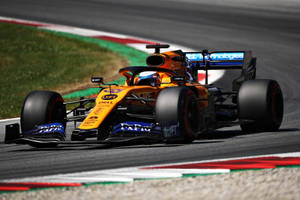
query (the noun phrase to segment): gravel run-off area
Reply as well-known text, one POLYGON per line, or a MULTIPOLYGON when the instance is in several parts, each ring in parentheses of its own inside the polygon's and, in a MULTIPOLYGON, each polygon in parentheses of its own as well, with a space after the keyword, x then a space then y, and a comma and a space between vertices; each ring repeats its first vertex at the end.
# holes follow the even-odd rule
POLYGON ((234 172, 227 174, 212 175, 195 177, 157 180, 136 181, 131 183, 108 185, 104 185, 98 184, 84 187, 72 188, 38 190, 27 192, 22 192, 1 194, 0 199, 3 200, 11 199, 18 200, 28 199, 43 200, 47 199, 50 200, 90 199, 88 200, 101 199, 135 199, 137 200, 144 199, 217 199, 227 200, 235 199, 239 200, 244 199, 262 199, 266 200, 283 199, 300 199, 300 168, 279 168, 275 169, 253 170, 234 172))

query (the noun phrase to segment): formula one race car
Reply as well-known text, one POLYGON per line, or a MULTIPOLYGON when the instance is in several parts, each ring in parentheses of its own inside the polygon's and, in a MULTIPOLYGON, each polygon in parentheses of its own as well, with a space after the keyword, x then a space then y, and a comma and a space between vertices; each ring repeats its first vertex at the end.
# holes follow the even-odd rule
POLYGON ((275 131, 280 127, 283 116, 283 97, 279 84, 274 80, 256 79, 256 58, 253 58, 250 51, 218 51, 209 53, 206 49, 200 52, 183 52, 179 50, 160 53, 160 48, 168 48, 169 45, 158 44, 146 46, 155 49, 155 53, 151 54, 146 60, 147 66, 133 66, 120 69, 120 74, 126 78, 124 85, 104 84, 102 77, 92 77, 91 81, 97 84, 101 90, 96 98, 82 99, 71 102, 65 102, 59 93, 48 91, 33 91, 25 99, 21 115, 21 133, 19 133, 19 124, 14 124, 6 126, 6 143, 28 144, 40 147, 68 143, 75 143, 79 141, 90 143, 92 140, 84 140, 91 137, 98 138, 94 143, 105 144, 110 144, 134 141, 145 142, 188 143, 198 138, 201 134, 210 132, 219 128, 239 124, 243 132, 275 131), (208 70, 241 70, 240 76, 232 81, 232 91, 224 91, 220 88, 208 83, 208 70), (81 123, 72 132, 71 141, 65 141, 66 124, 71 121, 81 123), (198 70, 204 70, 206 75, 205 84, 198 84, 198 70), (80 104, 75 108, 66 113, 66 104, 80 104))

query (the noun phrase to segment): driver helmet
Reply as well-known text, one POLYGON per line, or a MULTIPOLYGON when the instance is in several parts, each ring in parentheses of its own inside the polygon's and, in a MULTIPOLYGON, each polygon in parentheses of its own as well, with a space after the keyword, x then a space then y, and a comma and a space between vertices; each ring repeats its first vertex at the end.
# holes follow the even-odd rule
POLYGON ((136 81, 136 84, 139 85, 145 85, 156 86, 158 84, 159 80, 159 74, 157 72, 153 71, 147 71, 145 72, 141 72, 139 76, 136 81))

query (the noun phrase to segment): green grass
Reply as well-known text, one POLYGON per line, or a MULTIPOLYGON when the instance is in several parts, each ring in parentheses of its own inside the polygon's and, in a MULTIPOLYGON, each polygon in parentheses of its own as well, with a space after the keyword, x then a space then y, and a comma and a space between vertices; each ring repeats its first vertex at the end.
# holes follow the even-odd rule
POLYGON ((108 75, 110 71, 126 65, 127 61, 125 58, 105 48, 99 47, 98 45, 82 41, 72 38, 64 37, 59 35, 29 27, 24 27, 19 25, 3 24, 0 23, 0 109, 0 118, 14 117, 19 116, 24 99, 29 92, 33 90, 52 90, 66 93, 82 86, 82 83, 87 82, 92 75, 99 75, 103 76, 108 75))

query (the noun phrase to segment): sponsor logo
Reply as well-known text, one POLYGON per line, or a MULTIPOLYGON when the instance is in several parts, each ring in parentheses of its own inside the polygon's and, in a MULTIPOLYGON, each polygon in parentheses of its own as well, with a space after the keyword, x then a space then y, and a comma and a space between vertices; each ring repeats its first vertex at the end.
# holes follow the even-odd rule
POLYGON ((138 122, 124 122, 119 124, 113 127, 113 133, 124 132, 131 133, 152 133, 150 132, 156 133, 160 133, 161 131, 160 127, 159 127, 152 123, 138 122))
POLYGON ((95 123, 94 121, 86 121, 82 124, 85 126, 88 126, 95 123))
POLYGON ((151 130, 152 126, 143 126, 140 124, 133 124, 121 123, 121 130, 123 131, 127 131, 142 132, 151 132, 151 130))
POLYGON ((96 122, 97 122, 98 117, 96 116, 92 116, 88 118, 84 121, 83 125, 87 125, 94 124, 96 122))
MULTIPOLYGON (((244 58, 244 52, 217 52, 215 53, 211 53, 210 55, 206 56, 205 55, 205 60, 208 61, 226 61, 243 60, 244 58)), ((189 60, 192 61, 203 61, 203 57, 202 53, 187 53, 186 55, 189 60)))
POLYGON ((59 133, 63 135, 65 135, 64 128, 64 126, 60 123, 51 123, 49 124, 41 125, 39 126, 35 129, 25 132, 24 134, 44 134, 59 133))
POLYGON ((99 107, 94 110, 94 114, 98 115, 98 114, 102 112, 103 108, 101 107, 99 107))
POLYGON ((98 117, 96 116, 92 116, 88 118, 92 120, 98 119, 98 117))
POLYGON ((109 107, 108 103, 109 104, 113 104, 113 102, 111 101, 100 101, 99 104, 105 104, 100 106, 106 107, 109 107))
POLYGON ((117 98, 119 96, 115 94, 108 94, 101 97, 102 100, 112 100, 117 98))

